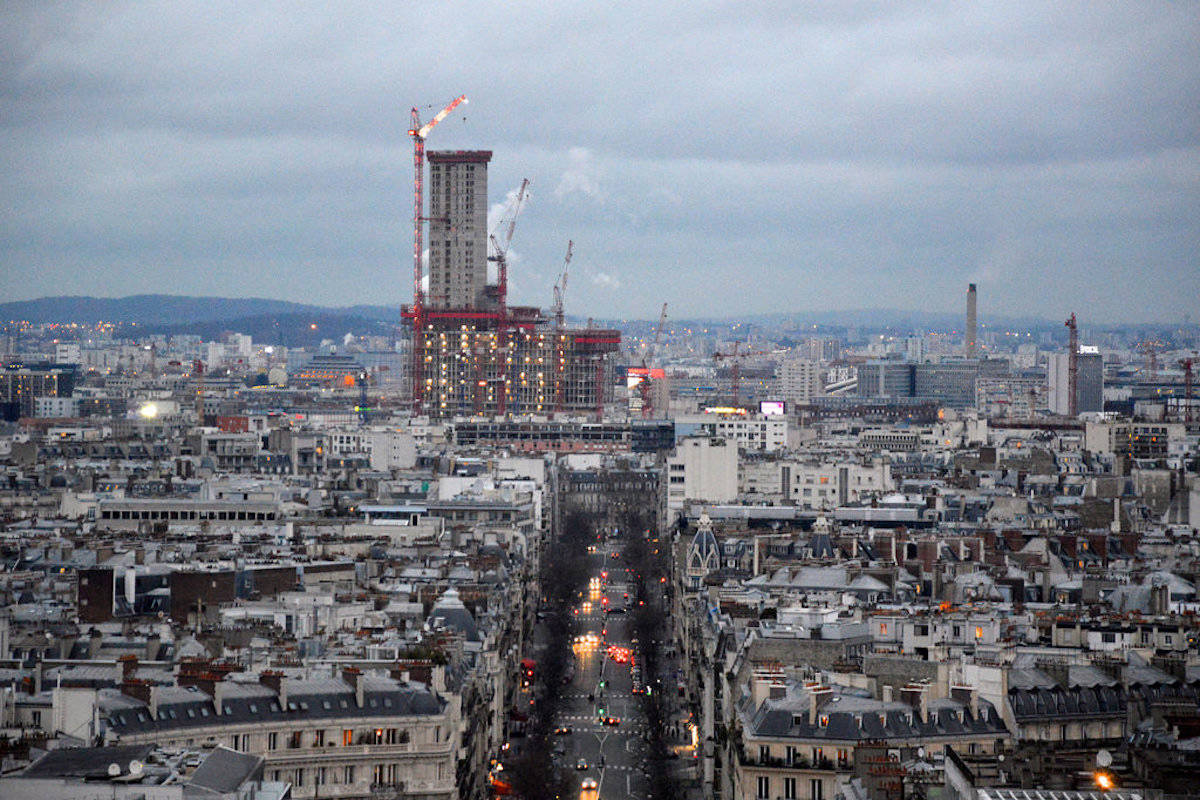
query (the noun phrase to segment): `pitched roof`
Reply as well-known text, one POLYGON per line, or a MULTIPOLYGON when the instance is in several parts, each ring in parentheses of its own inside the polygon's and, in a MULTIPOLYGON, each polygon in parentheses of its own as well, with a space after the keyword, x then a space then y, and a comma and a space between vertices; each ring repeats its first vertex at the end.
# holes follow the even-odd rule
POLYGON ((219 746, 208 755, 191 776, 190 786, 207 789, 220 793, 232 793, 253 777, 261 768, 263 757, 235 751, 223 746, 219 746))

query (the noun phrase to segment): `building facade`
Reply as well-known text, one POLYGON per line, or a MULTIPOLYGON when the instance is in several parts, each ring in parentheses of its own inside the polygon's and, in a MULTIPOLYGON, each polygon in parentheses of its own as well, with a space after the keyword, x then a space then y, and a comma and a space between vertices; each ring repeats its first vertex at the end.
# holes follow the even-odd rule
MULTIPOLYGON (((1104 385, 1102 356, 1098 353, 1081 353, 1077 355, 1077 377, 1076 392, 1078 413, 1103 411, 1103 389, 1104 385)), ((1047 366, 1047 395, 1050 412, 1064 415, 1069 413, 1069 366, 1070 358, 1068 353, 1050 354, 1047 366)))

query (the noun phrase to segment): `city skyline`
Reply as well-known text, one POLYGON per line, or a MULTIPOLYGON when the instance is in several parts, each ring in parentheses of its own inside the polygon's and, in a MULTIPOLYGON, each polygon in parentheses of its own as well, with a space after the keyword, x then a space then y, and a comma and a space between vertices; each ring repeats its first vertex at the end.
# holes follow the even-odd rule
POLYGON ((381 5, 338 14, 251 12, 232 5, 202 14, 127 5, 61 10, 31 4, 8 7, 3 35, 10 58, 0 80, 9 110, 0 132, 12 157, 0 171, 11 212, 0 225, 1 293, 11 300, 66 294, 113 296, 152 293, 264 296, 322 305, 399 304, 411 299, 408 105, 439 105, 465 91, 473 102, 444 122, 429 140, 433 149, 486 148, 495 151, 489 203, 497 210, 525 176, 533 187, 509 255, 512 302, 547 306, 568 238, 576 241, 568 314, 649 319, 664 299, 677 317, 798 312, 883 307, 960 312, 965 284, 979 284, 981 315, 1056 318, 1073 309, 1110 322, 1176 322, 1191 311, 1200 286, 1193 255, 1200 240, 1197 20, 1184 9, 1162 5, 1154 15, 1122 5, 937 9, 909 6, 750 10, 705 6, 620 16, 587 9, 536 14, 489 6, 460 21, 452 9, 425 9, 418 20, 381 5))

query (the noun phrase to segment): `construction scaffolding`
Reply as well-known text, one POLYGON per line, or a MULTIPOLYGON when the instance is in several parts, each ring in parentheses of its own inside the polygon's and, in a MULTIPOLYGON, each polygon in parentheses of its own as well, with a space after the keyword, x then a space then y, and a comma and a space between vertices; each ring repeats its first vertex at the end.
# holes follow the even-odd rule
POLYGON ((458 316, 448 312, 426 320, 425 328, 416 339, 417 357, 421 362, 419 393, 424 398, 423 411, 433 417, 547 414, 555 410, 570 414, 592 413, 613 399, 613 385, 596 376, 614 374, 614 360, 620 344, 620 331, 605 329, 565 329, 561 331, 506 314, 458 316))

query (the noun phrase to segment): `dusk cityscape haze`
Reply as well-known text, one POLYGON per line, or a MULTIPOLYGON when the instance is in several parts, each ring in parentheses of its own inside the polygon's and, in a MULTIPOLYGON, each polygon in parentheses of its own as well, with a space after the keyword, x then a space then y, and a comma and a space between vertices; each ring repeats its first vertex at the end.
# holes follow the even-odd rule
POLYGON ((1200 741, 1200 17, 1195 3, 432 3, 14 2, 0 8, 0 798, 26 800, 1174 800, 1196 797, 1200 741))

